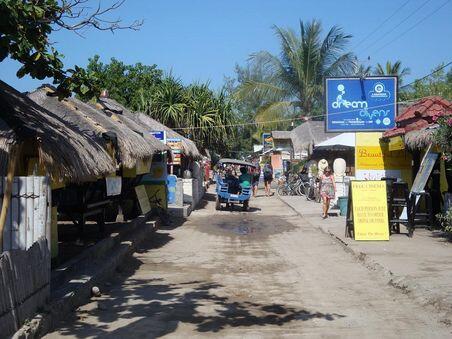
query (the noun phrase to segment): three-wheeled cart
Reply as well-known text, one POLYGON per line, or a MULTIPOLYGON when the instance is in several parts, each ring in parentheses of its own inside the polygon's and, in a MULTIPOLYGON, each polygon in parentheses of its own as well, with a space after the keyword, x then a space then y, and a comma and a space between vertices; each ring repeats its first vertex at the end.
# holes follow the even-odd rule
MULTIPOLYGON (((216 181, 216 210, 222 210, 223 204, 227 207, 233 208, 234 204, 241 204, 244 211, 247 211, 249 208, 249 202, 252 192, 252 186, 246 187, 239 186, 233 187, 232 183, 225 178, 222 178, 221 170, 217 174, 215 179, 216 181)), ((248 162, 234 159, 220 159, 218 163, 218 168, 222 168, 224 166, 237 166, 251 168, 256 168, 253 164, 248 162)))

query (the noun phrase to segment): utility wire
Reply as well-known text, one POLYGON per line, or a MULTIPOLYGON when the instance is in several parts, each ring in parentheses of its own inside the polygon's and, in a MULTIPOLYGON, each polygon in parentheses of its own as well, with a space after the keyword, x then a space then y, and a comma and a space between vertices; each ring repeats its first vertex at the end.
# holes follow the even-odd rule
POLYGON ((395 26, 391 29, 385 33, 375 40, 371 44, 367 46, 366 50, 373 46, 378 42, 385 38, 404 23, 421 9, 431 1, 432 0, 426 0, 418 7, 407 16, 395 26))
POLYGON ((409 3, 410 0, 408 0, 405 2, 399 7, 388 17, 376 27, 373 31, 368 34, 353 47, 352 50, 354 50, 370 37, 376 32, 387 22, 395 16, 405 5, 409 3))
MULTIPOLYGON (((262 125, 275 123, 296 121, 299 120, 305 120, 307 117, 295 117, 293 118, 281 119, 264 121, 244 122, 246 123, 233 124, 217 125, 209 126, 208 129, 215 128, 236 127, 240 127, 254 125, 262 125)), ((204 129, 207 127, 199 126, 193 126, 191 127, 185 127, 171 128, 174 130, 189 130, 200 129, 204 129)), ((336 113, 330 113, 329 116, 338 115, 345 113, 356 112, 357 108, 352 110, 344 111, 336 113)), ((420 98, 415 99, 407 100, 398 102, 395 104, 399 104, 413 102, 419 100, 420 98)), ((308 117, 309 119, 314 118, 325 117, 327 114, 319 114, 317 115, 313 115, 308 117)), ((386 107, 390 104, 386 104, 384 105, 379 105, 371 108, 381 108, 386 107)))
POLYGON ((419 81, 421 81, 429 77, 447 67, 452 64, 452 61, 449 62, 443 66, 435 70, 429 74, 428 74, 421 78, 419 78, 415 80, 410 83, 400 87, 399 89, 402 89, 410 86, 415 83, 419 81))
POLYGON ((427 19, 433 15, 441 9, 450 2, 450 0, 446 0, 445 2, 433 11, 428 14, 418 21, 413 25, 403 32, 387 43, 382 46, 376 50, 373 54, 375 54, 381 51, 382 49, 396 41, 404 35, 410 31, 415 28, 427 19))

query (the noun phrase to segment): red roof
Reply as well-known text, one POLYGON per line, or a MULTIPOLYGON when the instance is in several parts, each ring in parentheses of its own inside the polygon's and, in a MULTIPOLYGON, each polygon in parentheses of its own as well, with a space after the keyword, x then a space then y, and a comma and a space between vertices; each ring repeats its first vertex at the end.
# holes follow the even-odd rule
POLYGON ((452 102, 445 99, 439 96, 429 96, 421 99, 412 105, 406 108, 404 112, 396 118, 396 127, 387 131, 383 135, 383 137, 389 137, 403 135, 409 131, 418 130, 434 123, 439 116, 448 115, 452 115, 452 102))

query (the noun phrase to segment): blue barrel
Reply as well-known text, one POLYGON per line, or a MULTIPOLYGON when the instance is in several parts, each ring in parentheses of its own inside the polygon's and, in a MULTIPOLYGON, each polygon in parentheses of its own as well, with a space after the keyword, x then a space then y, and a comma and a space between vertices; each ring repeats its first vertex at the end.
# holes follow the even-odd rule
POLYGON ((346 216, 347 212, 348 202, 348 197, 344 196, 340 196, 342 197, 338 197, 338 199, 337 203, 340 210, 340 215, 342 216, 346 216))
POLYGON ((177 176, 173 175, 168 175, 167 179, 168 197, 168 204, 172 204, 176 203, 176 192, 177 180, 177 176))

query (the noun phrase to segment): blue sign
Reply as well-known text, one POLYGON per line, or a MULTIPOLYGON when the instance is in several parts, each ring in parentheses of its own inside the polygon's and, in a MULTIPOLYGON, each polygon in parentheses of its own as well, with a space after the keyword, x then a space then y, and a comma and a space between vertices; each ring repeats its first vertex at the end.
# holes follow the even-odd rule
POLYGON ((157 139, 163 142, 164 143, 166 143, 166 131, 151 131, 150 134, 154 136, 157 139))
POLYGON ((326 78, 325 81, 326 132, 367 131, 383 131, 395 127, 395 120, 397 109, 397 77, 393 76, 384 76, 380 77, 354 78, 326 78))

